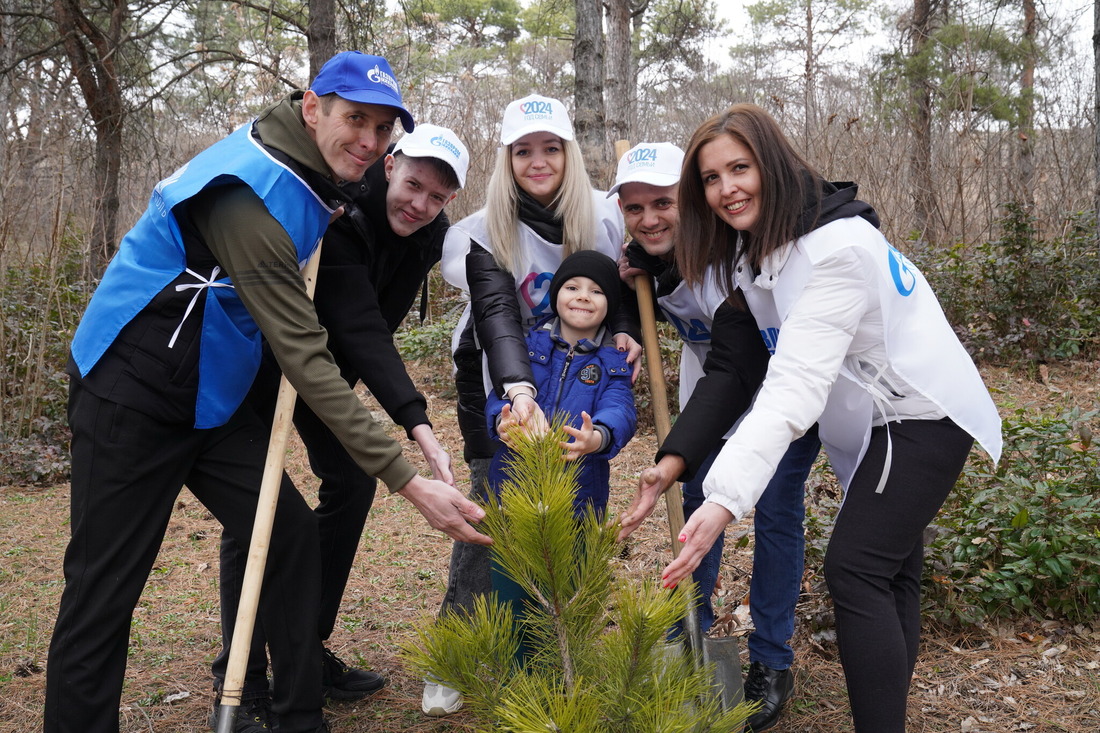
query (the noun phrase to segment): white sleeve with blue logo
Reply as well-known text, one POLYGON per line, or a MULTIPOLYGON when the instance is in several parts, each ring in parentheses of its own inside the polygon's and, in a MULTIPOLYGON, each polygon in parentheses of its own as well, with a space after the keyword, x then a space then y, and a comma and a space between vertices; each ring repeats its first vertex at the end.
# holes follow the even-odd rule
POLYGON ((752 407, 718 456, 702 485, 708 500, 722 505, 739 519, 755 506, 791 442, 805 433, 820 417, 854 338, 868 310, 877 305, 877 275, 873 264, 863 260, 870 254, 857 247, 844 247, 819 261, 782 324, 782 338, 770 361, 765 379, 752 407))

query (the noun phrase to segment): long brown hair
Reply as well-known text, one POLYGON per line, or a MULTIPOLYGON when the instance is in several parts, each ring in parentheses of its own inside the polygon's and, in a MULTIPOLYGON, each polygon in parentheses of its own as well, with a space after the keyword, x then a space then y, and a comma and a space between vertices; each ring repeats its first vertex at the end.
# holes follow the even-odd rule
POLYGON ((680 217, 676 253, 677 265, 684 279, 690 284, 701 283, 708 268, 715 267, 719 281, 731 295, 734 291, 733 269, 738 257, 744 255, 752 266, 758 268, 768 254, 795 238, 798 221, 813 186, 819 187, 821 178, 791 145, 773 118, 764 109, 752 104, 735 104, 727 110, 706 120, 691 137, 685 157, 679 184, 679 207, 680 217), (707 203, 698 161, 701 148, 722 135, 729 135, 751 151, 759 170, 761 187, 757 203, 759 212, 753 234, 735 230, 720 219, 707 203))

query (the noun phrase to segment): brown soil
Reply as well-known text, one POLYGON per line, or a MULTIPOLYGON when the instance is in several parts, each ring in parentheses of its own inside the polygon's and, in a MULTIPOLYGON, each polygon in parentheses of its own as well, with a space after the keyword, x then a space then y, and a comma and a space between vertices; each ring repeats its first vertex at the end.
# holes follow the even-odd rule
MULTIPOLYGON (((927 627, 910 698, 909 730, 1001 733, 1011 731, 1094 733, 1100 717, 1100 628, 1028 621, 963 632, 927 627)), ((403 668, 398 646, 411 638, 414 627, 430 621, 444 590, 450 541, 430 528, 402 497, 382 495, 372 511, 332 645, 347 661, 377 669, 391 680, 385 691, 364 702, 332 704, 328 711, 334 732, 472 730, 472 722, 460 715, 441 721, 424 718, 419 711, 420 683, 403 668)), ((211 702, 208 666, 220 644, 216 586, 219 527, 201 505, 184 490, 141 604, 134 614, 128 672, 121 711, 122 731, 204 732, 211 702)), ((61 561, 68 534, 67 486, 45 489, 0 488, 0 733, 40 730, 47 648, 62 584, 61 561)), ((838 733, 851 730, 842 674, 828 630, 819 628, 823 603, 814 583, 808 582, 795 639, 797 679, 796 696, 776 731, 838 733)), ((1074 404, 1090 410, 1097 408, 1098 363, 1080 363, 1039 368, 1031 378, 996 368, 985 372, 1005 415, 1017 409, 1050 412, 1074 404)), ((621 562, 623 576, 655 578, 668 557, 668 537, 662 509, 631 539, 629 557, 621 562)), ((417 365, 414 377, 429 396, 433 422, 455 456, 461 455, 447 365, 417 365)), ((728 614, 721 628, 738 635, 751 553, 728 542, 718 601, 728 614)), ((616 462, 613 490, 619 508, 627 503, 639 472, 651 458, 656 440, 651 431, 640 434, 616 462)), ((314 482, 304 469, 301 447, 295 444, 289 458, 290 472, 306 491, 314 482)), ((751 523, 733 529, 751 541, 751 523)), ((466 482, 465 467, 458 465, 458 480, 466 482)))

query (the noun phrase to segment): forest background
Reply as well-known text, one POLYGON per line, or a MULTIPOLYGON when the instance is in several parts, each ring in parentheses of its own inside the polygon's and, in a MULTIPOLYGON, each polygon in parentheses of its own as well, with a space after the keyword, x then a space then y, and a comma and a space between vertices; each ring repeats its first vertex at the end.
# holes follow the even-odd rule
MULTIPOLYGON (((930 548, 929 609, 936 620, 968 634, 1000 621, 1055 625, 1011 628, 1051 643, 1057 635, 1035 629, 1070 629, 1094 661, 1099 652, 1090 625, 1100 611, 1100 475, 1095 444, 1100 268, 1097 258, 1098 48, 1080 46, 1100 15, 1100 2, 1047 5, 1031 0, 767 0, 742 3, 735 28, 713 0, 370 0, 364 1, 212 0, 0 0, 0 487, 0 521, 25 524, 13 507, 47 502, 51 522, 62 530, 68 466, 64 367, 71 333, 120 237, 139 217, 156 182, 289 90, 306 86, 325 58, 354 47, 389 58, 416 119, 449 126, 466 142, 474 158, 467 186, 447 211, 454 221, 482 206, 505 104, 534 90, 569 104, 593 179, 601 187, 612 181, 614 140, 685 142, 700 121, 736 101, 754 101, 774 114, 795 143, 828 179, 855 181, 881 215, 886 236, 928 275, 957 331, 993 386, 1005 420, 1008 451, 997 468, 974 458, 930 548)), ((32 634, 9 633, 27 587, 56 587, 61 566, 54 554, 33 583, 19 568, 30 541, 10 539, 0 555, 0 659, 15 660, 17 670, 0 669, 0 685, 40 662, 51 609, 42 612, 32 634)), ((447 339, 461 305, 459 294, 433 274, 428 318, 402 327, 400 345, 436 405, 454 401, 446 364, 447 339)), ((810 578, 835 505, 835 490, 822 478, 810 514, 810 578)), ((1100 709, 1095 662, 1087 675, 1085 711, 1100 709)), ((815 630, 809 646, 827 645, 827 619, 815 630)), ((665 364, 674 364, 674 337, 665 333, 665 364)), ((637 392, 642 414, 649 405, 644 383, 637 392)), ((824 601, 806 612, 815 618, 827 612, 824 601)))

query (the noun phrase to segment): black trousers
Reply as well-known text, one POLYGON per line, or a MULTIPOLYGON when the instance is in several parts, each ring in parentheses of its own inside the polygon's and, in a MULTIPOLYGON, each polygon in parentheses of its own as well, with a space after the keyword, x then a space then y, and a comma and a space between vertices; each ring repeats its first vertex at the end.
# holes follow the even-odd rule
POLYGON ((923 560, 923 532, 939 510, 960 475, 973 441, 970 436, 948 419, 942 420, 911 420, 889 423, 889 435, 892 440, 892 466, 883 492, 876 493, 887 451, 887 429, 883 427, 873 429, 870 446, 848 489, 829 542, 824 568, 836 615, 837 640, 857 733, 904 733, 908 689, 916 661, 920 635, 920 589, 923 560))
MULTIPOLYGON (((118 712, 125 671, 131 617, 158 552, 178 493, 185 484, 241 546, 249 544, 268 442, 268 430, 254 413, 243 407, 222 427, 206 430, 161 423, 135 411, 98 398, 74 382, 70 392, 69 417, 72 434, 71 536, 64 562, 66 583, 49 651, 45 711, 46 733, 118 732, 118 712)), ((274 706, 282 731, 309 731, 321 725, 321 648, 316 632, 320 577, 316 518, 284 475, 259 605, 259 618, 270 646, 274 679, 274 706)))
MULTIPOLYGON (((376 491, 377 481, 362 470, 330 430, 300 399, 296 406, 294 424, 307 450, 311 469, 319 479, 318 504, 314 510, 318 522, 321 571, 320 605, 317 632, 319 640, 327 640, 334 628, 354 560, 376 491)), ((223 533, 220 553, 222 572, 221 598, 224 630, 226 618, 234 618, 248 552, 228 533, 223 533)), ((262 627, 257 624, 250 649, 245 690, 266 689, 267 656, 265 652, 266 638, 262 627)), ((225 677, 230 639, 225 637, 222 650, 212 665, 212 672, 219 685, 225 677)))

